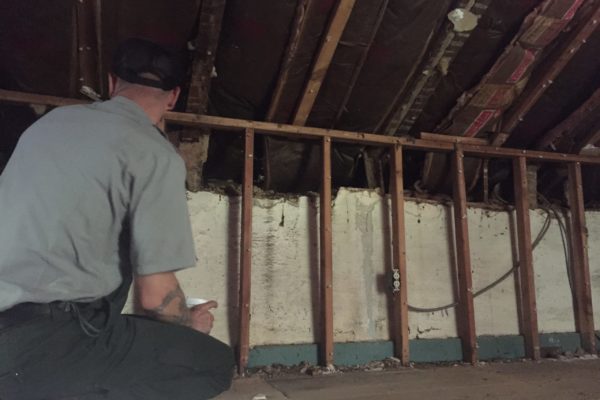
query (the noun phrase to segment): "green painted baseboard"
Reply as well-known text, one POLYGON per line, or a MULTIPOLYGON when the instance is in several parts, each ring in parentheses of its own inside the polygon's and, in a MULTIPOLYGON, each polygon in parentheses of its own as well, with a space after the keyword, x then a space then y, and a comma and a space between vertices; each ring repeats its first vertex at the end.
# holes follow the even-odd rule
MULTIPOLYGON (((297 344, 293 345, 279 345, 257 346, 250 350, 249 367, 257 367, 275 364, 290 366, 304 362, 314 365, 318 363, 318 346, 314 344, 297 344)), ((393 343, 388 341, 336 343, 334 347, 334 356, 335 364, 344 366, 365 364, 372 361, 380 360, 393 356, 393 343)), ((458 361, 462 359, 462 352, 460 338, 447 338, 445 339, 417 339, 409 341, 411 362, 447 362, 458 361)), ((477 340, 480 360, 524 358, 524 342, 522 336, 516 335, 504 336, 480 336, 477 340)), ((575 333, 545 333, 540 335, 540 341, 541 347, 550 347, 573 352, 581 345, 579 334, 575 333)))

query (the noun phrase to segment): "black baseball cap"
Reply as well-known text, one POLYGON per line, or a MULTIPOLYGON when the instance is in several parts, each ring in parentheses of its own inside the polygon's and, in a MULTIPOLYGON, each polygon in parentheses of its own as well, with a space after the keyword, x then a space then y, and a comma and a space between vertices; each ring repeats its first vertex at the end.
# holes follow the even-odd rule
POLYGON ((171 90, 183 83, 185 76, 185 70, 182 55, 148 40, 136 38, 132 38, 121 42, 117 48, 113 58, 112 72, 118 77, 128 82, 145 86, 148 86, 165 90, 171 90), (142 76, 142 74, 151 74, 157 77, 157 79, 142 76))

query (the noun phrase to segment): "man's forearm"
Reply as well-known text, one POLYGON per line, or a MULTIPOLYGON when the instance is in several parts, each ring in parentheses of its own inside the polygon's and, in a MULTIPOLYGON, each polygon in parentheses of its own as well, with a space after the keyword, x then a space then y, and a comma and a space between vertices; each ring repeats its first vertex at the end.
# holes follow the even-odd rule
POLYGON ((181 288, 178 286, 168 293, 166 295, 159 306, 154 308, 144 310, 147 315, 155 319, 163 321, 187 326, 191 326, 191 316, 190 311, 186 304, 186 300, 183 292, 181 288))
POLYGON ((142 277, 137 279, 136 284, 136 295, 138 304, 146 315, 158 320, 187 326, 191 326, 191 310, 187 307, 185 295, 174 277, 167 275, 163 275, 163 277, 158 279, 155 277, 142 277))

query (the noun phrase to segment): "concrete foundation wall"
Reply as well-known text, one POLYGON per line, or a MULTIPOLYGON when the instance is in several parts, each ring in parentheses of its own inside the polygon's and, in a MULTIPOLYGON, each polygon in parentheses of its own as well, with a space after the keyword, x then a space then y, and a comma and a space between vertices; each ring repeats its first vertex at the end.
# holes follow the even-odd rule
MULTIPOLYGON (((251 345, 311 343, 317 341, 320 323, 317 296, 319 292, 318 223, 318 199, 309 197, 254 200, 254 223, 251 320, 251 345)), ((334 306, 335 342, 380 341, 389 339, 389 284, 386 272, 391 265, 390 232, 390 201, 373 191, 341 189, 337 194, 333 208, 334 306)), ((218 300, 220 306, 216 313, 214 335, 230 344, 237 341, 240 198, 203 192, 190 195, 189 205, 199 260, 197 268, 178 272, 186 295, 218 300)), ((454 260, 452 234, 452 209, 446 206, 408 201, 405 205, 407 245, 409 304, 427 308, 454 303, 454 260)), ((537 303, 540 332, 573 332, 574 328, 572 305, 560 232, 556 220, 552 220, 550 228, 534 252, 537 303)), ((514 214, 471 208, 468 214, 474 286, 475 291, 489 284, 510 269, 517 254, 515 235, 514 214)), ((514 275, 475 300, 477 335, 514 335, 519 333, 514 275)), ((438 339, 458 336, 454 309, 424 313, 411 312, 409 318, 411 339, 438 339)), ((596 322, 600 327, 600 213, 588 211, 589 249, 596 322)), ((536 237, 546 218, 545 211, 531 210, 532 238, 536 237)))

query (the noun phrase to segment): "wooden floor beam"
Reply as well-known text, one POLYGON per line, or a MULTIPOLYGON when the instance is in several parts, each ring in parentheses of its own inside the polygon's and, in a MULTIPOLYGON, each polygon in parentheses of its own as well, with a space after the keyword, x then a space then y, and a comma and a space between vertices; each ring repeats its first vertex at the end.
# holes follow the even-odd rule
POLYGON ((588 249, 588 232, 585 218, 581 167, 580 163, 569 163, 568 168, 569 204, 571 212, 571 240, 572 256, 571 265, 574 287, 574 301, 576 328, 580 336, 583 349, 588 353, 596 354, 596 343, 589 268, 588 249))
POLYGON ((238 361, 239 375, 243 375, 248 364, 249 353, 250 329, 251 274, 252 248, 252 217, 253 195, 253 175, 254 153, 254 132, 250 127, 245 131, 244 166, 241 211, 241 230, 240 253, 240 281, 239 304, 240 321, 238 361))
POLYGON ((332 217, 331 194, 331 139, 325 136, 322 140, 322 182, 320 196, 320 262, 321 272, 320 276, 321 284, 321 303, 322 333, 320 354, 321 362, 325 367, 333 364, 334 345, 333 338, 333 289, 332 246, 332 217))
POLYGON ((533 259, 531 233, 529 210, 529 197, 527 168, 526 159, 522 157, 513 159, 513 172, 518 242, 520 289, 521 319, 521 334, 523 335, 525 344, 525 353, 527 357, 536 360, 540 359, 540 346, 537 319, 536 296, 534 281, 533 259))
POLYGON ((474 365, 478 360, 474 311, 472 275, 468 227, 466 189, 464 171, 464 155, 461 144, 457 144, 455 150, 452 154, 453 187, 454 207, 454 218, 456 255, 458 278, 458 305, 457 310, 458 332, 461 339, 463 355, 463 360, 474 365))
POLYGON ((403 167, 402 146, 396 146, 392 149, 391 178, 391 187, 390 191, 392 203, 393 255, 393 265, 394 273, 398 273, 400 286, 394 290, 393 294, 394 304, 394 342, 395 356, 401 360, 402 365, 408 366, 410 362, 409 347, 409 330, 408 317, 407 282, 406 246, 404 210, 403 167))

